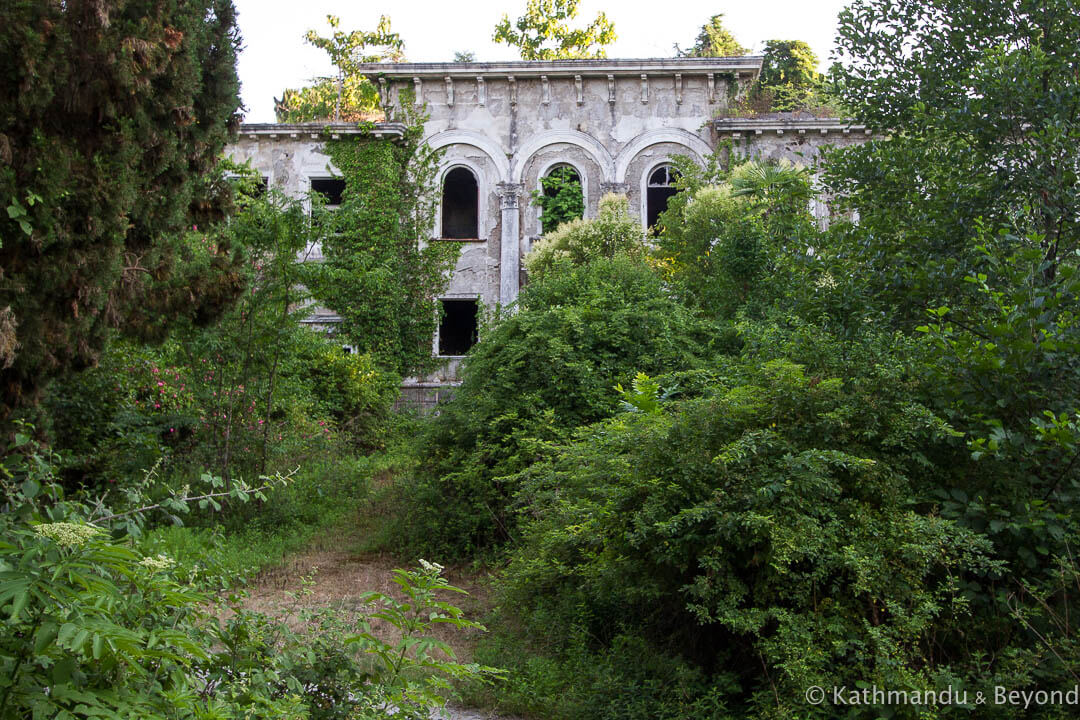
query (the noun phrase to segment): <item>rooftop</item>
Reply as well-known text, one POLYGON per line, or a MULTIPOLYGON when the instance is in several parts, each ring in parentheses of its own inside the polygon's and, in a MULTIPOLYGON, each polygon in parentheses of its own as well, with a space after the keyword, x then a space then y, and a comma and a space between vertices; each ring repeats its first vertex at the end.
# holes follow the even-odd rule
POLYGON ((358 66, 359 72, 369 76, 380 76, 389 79, 405 79, 429 77, 472 77, 492 75, 521 77, 595 75, 635 76, 650 73, 661 74, 676 73, 699 74, 731 72, 746 76, 753 76, 760 72, 763 56, 744 56, 709 58, 597 59, 578 59, 574 60, 486 62, 402 63, 366 63, 358 66))

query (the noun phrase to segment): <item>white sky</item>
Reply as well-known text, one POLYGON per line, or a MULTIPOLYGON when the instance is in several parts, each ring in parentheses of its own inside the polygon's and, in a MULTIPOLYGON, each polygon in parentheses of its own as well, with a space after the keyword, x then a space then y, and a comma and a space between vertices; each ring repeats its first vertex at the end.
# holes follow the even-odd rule
MULTIPOLYGON (((505 13, 515 20, 524 8, 526 0, 386 0, 376 3, 339 0, 235 0, 244 47, 238 63, 247 122, 273 122, 273 97, 287 87, 299 87, 312 77, 332 74, 325 52, 307 45, 302 37, 309 28, 327 35, 326 14, 340 16, 342 30, 374 29, 380 14, 390 15, 392 28, 403 37, 407 60, 417 62, 451 61, 456 51, 474 51, 477 61, 519 60, 515 49, 491 42, 494 26, 505 13)), ((626 1, 582 0, 575 26, 583 25, 602 10, 614 24, 618 40, 607 49, 611 58, 672 57, 675 42, 684 47, 691 45, 701 26, 712 14, 723 13, 725 24, 742 44, 758 52, 769 39, 803 40, 810 44, 826 69, 832 46, 838 11, 847 4, 845 0, 752 0, 709 2, 702 0, 634 0, 626 1)))

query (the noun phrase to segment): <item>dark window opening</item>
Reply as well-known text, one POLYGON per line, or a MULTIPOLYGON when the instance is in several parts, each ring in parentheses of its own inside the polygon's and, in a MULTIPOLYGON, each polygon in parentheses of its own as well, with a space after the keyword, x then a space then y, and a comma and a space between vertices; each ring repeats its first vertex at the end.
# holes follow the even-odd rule
POLYGON ((472 172, 465 168, 459 167, 453 169, 445 176, 442 200, 442 237, 449 239, 478 239, 478 183, 472 172))
POLYGON ((655 169, 650 176, 647 183, 647 195, 646 200, 647 220, 646 227, 652 227, 658 224, 660 214, 667 210, 669 199, 678 192, 675 185, 679 175, 668 165, 664 165, 655 169))
POLYGON ((438 351, 440 356, 456 356, 465 355, 477 341, 478 321, 478 308, 476 299, 467 299, 463 300, 441 300, 443 313, 438 332, 438 351))
POLYGON ((310 182, 312 192, 316 192, 324 196, 326 207, 336 207, 341 205, 343 194, 345 190, 345 180, 338 178, 311 178, 310 182))

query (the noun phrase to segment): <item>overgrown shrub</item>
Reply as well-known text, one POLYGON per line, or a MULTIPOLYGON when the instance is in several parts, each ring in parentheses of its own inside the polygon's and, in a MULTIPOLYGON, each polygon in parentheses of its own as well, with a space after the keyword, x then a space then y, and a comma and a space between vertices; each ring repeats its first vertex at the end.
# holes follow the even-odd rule
POLYGON ((515 312, 502 311, 488 323, 463 366, 463 384, 433 420, 422 453, 422 468, 403 483, 402 520, 412 550, 453 554, 472 552, 513 535, 515 522, 506 508, 514 488, 500 479, 522 469, 544 454, 547 443, 565 438, 571 429, 613 414, 619 405, 612 388, 618 383, 628 384, 639 369, 656 374, 698 367, 711 349, 710 327, 668 296, 659 277, 641 260, 620 255, 612 258, 600 257, 580 266, 567 260, 523 289, 515 312))
POLYGON ((549 230, 545 225, 545 233, 525 258, 524 263, 531 280, 538 280, 563 260, 578 265, 602 258, 611 258, 620 254, 630 256, 640 255, 644 249, 644 232, 639 222, 630 215, 627 196, 609 193, 600 198, 597 218, 586 220, 579 215, 560 224, 549 230))
MULTIPOLYGON (((760 366, 733 364, 709 397, 678 403, 666 411, 626 413, 593 426, 541 462, 509 479, 521 517, 519 543, 507 572, 503 607, 529 636, 551 627, 571 629, 550 638, 545 649, 556 657, 581 652, 572 639, 580 634, 588 651, 603 657, 628 636, 647 645, 641 654, 670 654, 708 673, 725 688, 721 717, 806 716, 804 689, 865 682, 888 688, 929 689, 949 676, 961 683, 980 683, 967 660, 964 638, 972 616, 968 583, 994 583, 1004 570, 989 541, 974 530, 913 505, 928 474, 924 452, 951 441, 956 431, 903 393, 905 369, 894 365, 869 372, 857 384, 806 373, 797 365, 775 359, 760 366), (936 662, 927 663, 923 648, 934 642, 936 662)), ((592 698, 600 707, 620 707, 610 699, 592 698)))

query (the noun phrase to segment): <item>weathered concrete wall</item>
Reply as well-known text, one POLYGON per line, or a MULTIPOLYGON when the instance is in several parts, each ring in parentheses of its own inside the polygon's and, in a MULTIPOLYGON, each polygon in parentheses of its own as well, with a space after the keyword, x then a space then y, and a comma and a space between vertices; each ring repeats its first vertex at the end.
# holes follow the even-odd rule
MULTIPOLYGON (((756 77, 761 58, 734 58, 641 60, 594 60, 489 64, 480 63, 371 65, 362 68, 379 86, 388 119, 402 119, 402 102, 417 97, 426 107, 425 141, 433 148, 444 150, 438 173, 439 184, 450 170, 464 166, 476 177, 479 195, 477 239, 441 240, 441 217, 436 217, 430 242, 455 242, 461 251, 444 298, 476 298, 485 307, 514 302, 525 279, 521 261, 541 231, 540 213, 530 194, 540 189, 540 179, 560 164, 572 166, 583 181, 586 218, 596 215, 599 197, 610 191, 627 193, 632 213, 645 218, 647 178, 674 154, 687 155, 700 163, 727 140, 739 156, 789 160, 813 167, 821 147, 864 143, 870 134, 837 120, 781 116, 751 119, 719 118, 756 77)), ((294 196, 308 193, 311 178, 337 174, 320 151, 322 125, 246 125, 240 140, 226 151, 238 160, 250 160, 278 188, 294 196)), ((450 358, 443 369, 428 377, 412 379, 416 405, 431 402, 427 386, 453 384, 460 360, 450 358)), ((379 124, 378 132, 389 138, 404 131, 401 124, 379 124)), ((330 126, 331 133, 358 132, 345 124, 330 126)), ((821 204, 814 209, 825 222, 827 210, 821 204)))
POLYGON ((772 117, 747 119, 723 118, 713 122, 715 137, 713 144, 718 145, 725 140, 730 140, 733 152, 739 157, 767 160, 785 160, 811 168, 819 163, 822 148, 846 147, 866 143, 874 134, 864 126, 851 124, 832 118, 805 118, 793 117, 789 114, 779 114, 772 117))

